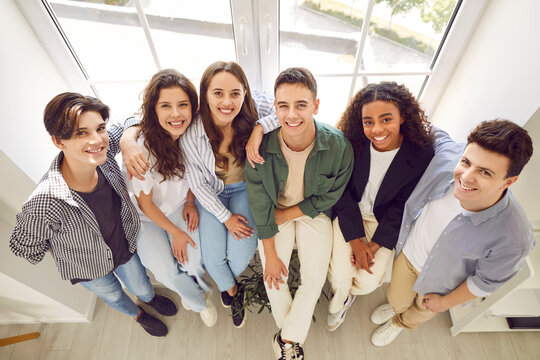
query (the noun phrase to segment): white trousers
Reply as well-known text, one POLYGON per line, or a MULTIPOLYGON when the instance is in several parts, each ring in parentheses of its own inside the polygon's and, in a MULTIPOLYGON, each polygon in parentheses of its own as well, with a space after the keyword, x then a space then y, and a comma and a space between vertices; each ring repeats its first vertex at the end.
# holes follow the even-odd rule
MULTIPOLYGON (((352 265, 350 259, 352 253, 352 249, 349 243, 345 241, 338 222, 338 217, 333 221, 333 241, 332 252, 328 274, 328 278, 334 294, 329 304, 329 313, 336 313, 341 310, 349 294, 356 295, 362 295, 369 294, 382 284, 384 280, 386 271, 390 262, 395 251, 382 247, 376 252, 373 260, 374 264, 370 269, 374 274, 370 274, 365 270, 359 269, 352 265)), ((367 242, 370 242, 377 228, 378 224, 375 218, 366 218, 363 219, 367 242)))
MULTIPOLYGON (((287 278, 283 277, 285 284, 280 284, 280 290, 270 289, 265 281, 265 287, 271 306, 273 315, 277 325, 282 330, 281 335, 284 339, 300 343, 304 343, 311 324, 313 312, 326 279, 331 252, 332 242, 332 227, 330 219, 322 213, 313 219, 305 215, 278 226, 279 231, 275 236, 275 244, 277 255, 288 268, 295 241, 297 245, 300 268, 300 283, 293 301, 287 282, 287 278)), ((259 249, 263 270, 265 267, 265 256, 262 241, 259 241, 259 249)))

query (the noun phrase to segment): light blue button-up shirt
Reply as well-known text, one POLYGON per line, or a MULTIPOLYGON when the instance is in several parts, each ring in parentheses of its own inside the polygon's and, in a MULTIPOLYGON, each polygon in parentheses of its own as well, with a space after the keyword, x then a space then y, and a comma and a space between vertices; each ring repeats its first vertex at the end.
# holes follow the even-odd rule
MULTIPOLYGON (((536 243, 531 226, 524 211, 508 189, 497 203, 485 210, 475 213, 462 213, 453 218, 445 228, 433 247, 413 288, 419 294, 435 293, 445 295, 452 291, 466 280, 470 292, 476 296, 485 296, 495 290, 515 275, 523 265, 525 258, 532 250, 536 243)), ((453 142, 445 132, 438 130, 436 134, 435 147, 435 155, 418 184, 406 203, 400 233, 396 247, 396 256, 400 253, 406 241, 414 241, 409 235, 412 225, 428 202, 442 197, 453 183, 453 171, 462 155, 465 145, 453 142)))

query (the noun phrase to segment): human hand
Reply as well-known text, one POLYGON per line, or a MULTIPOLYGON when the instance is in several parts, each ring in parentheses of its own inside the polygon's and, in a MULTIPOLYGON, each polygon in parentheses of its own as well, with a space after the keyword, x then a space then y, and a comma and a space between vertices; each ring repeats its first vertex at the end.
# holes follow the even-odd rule
POLYGON ((172 238, 172 251, 175 258, 183 265, 188 262, 187 249, 187 242, 194 248, 196 248, 194 241, 190 238, 188 234, 179 229, 175 234, 171 234, 172 238))
POLYGON ((374 255, 369 245, 364 242, 362 238, 358 238, 350 241, 349 243, 352 249, 352 256, 351 263, 355 266, 360 269, 366 270, 370 274, 374 273, 369 269, 374 263, 373 261, 374 255))
POLYGON ((198 211, 194 203, 189 201, 187 201, 182 211, 183 216, 184 220, 188 226, 188 231, 192 232, 197 229, 199 220, 199 216, 198 211))
POLYGON ((247 219, 241 215, 237 214, 232 214, 230 218, 224 223, 228 230, 233 236, 236 240, 242 240, 242 238, 248 238, 253 235, 254 231, 252 228, 247 225, 248 223, 247 219))
POLYGON ((449 309, 449 307, 446 303, 444 296, 442 296, 438 294, 425 294, 422 300, 422 303, 429 311, 438 313, 443 312, 449 309))
POLYGON ((135 140, 136 136, 131 135, 135 131, 138 133, 137 127, 133 127, 126 129, 120 141, 120 147, 124 164, 125 164, 128 175, 128 179, 131 180, 133 176, 140 180, 144 180, 143 176, 149 168, 149 163, 145 155, 135 140))
POLYGON ((246 153, 246 157, 250 165, 254 168, 256 163, 260 164, 264 164, 264 159, 259 153, 259 149, 264 133, 262 126, 256 125, 253 130, 251 134, 245 147, 246 153))
POLYGON ((282 276, 287 276, 288 274, 287 268, 278 256, 272 256, 266 258, 265 266, 265 270, 263 275, 263 279, 268 285, 269 289, 271 289, 274 284, 275 289, 279 291, 279 283, 283 284, 285 281, 282 276))

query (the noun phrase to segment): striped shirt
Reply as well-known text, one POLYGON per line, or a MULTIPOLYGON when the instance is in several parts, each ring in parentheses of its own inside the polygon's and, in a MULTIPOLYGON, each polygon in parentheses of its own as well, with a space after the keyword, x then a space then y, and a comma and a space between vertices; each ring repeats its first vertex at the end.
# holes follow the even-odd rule
MULTIPOLYGON (((190 188, 198 200, 204 208, 215 216, 219 221, 223 223, 229 219, 232 214, 221 202, 217 196, 224 190, 224 183, 215 173, 215 157, 207 135, 206 135, 202 121, 199 115, 194 121, 184 134, 180 138, 180 143, 184 152, 185 158, 185 164, 187 168, 186 175, 190 188)), ((263 128, 265 134, 280 126, 273 104, 274 98, 262 92, 252 92, 253 99, 259 118, 258 122, 263 128)))
MULTIPOLYGON (((69 188, 59 170, 64 154, 60 151, 30 197, 23 205, 22 210, 16 217, 16 224, 10 239, 10 248, 13 253, 35 264, 42 260, 47 251, 50 250, 60 273, 62 279, 94 279, 102 277, 114 270, 114 263, 111 249, 107 246, 101 233, 99 225, 94 214, 77 192, 69 188)), ((136 239, 140 225, 139 215, 131 202, 119 167, 114 157, 120 151, 119 142, 124 127, 118 125, 114 125, 108 131, 110 139, 106 162, 100 168, 104 176, 121 200, 121 218, 130 253, 134 253, 136 249, 136 239)))

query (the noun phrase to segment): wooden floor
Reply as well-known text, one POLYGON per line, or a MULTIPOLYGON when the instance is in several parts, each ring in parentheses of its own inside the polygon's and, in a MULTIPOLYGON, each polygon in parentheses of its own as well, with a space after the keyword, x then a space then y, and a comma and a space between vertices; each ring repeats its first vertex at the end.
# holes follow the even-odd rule
MULTIPOLYGON (((37 331, 42 334, 39 339, 0 348, 0 360, 49 359, 110 359, 115 360, 130 359, 194 359, 198 360, 221 359, 273 359, 271 339, 276 330, 272 316, 266 311, 262 314, 248 313, 247 325, 240 329, 235 329, 228 314, 219 302, 217 291, 214 291, 214 301, 218 308, 219 320, 214 328, 206 328, 197 314, 180 309, 177 316, 163 319, 169 328, 169 334, 164 338, 154 338, 146 334, 140 326, 126 316, 112 309, 98 299, 94 319, 91 323, 18 325, 0 326, 0 338, 37 331)), ((450 321, 448 313, 444 313, 417 329, 403 331, 393 344, 379 349, 370 343, 370 335, 376 327, 369 320, 370 312, 385 300, 385 287, 368 296, 358 297, 341 329, 331 334, 325 328, 326 310, 329 302, 322 295, 315 312, 316 320, 312 325, 305 346, 306 358, 310 360, 353 359, 358 360, 415 359, 484 359, 488 360, 501 359, 540 359, 540 332, 502 333, 464 333, 452 338, 449 331, 450 321)), ((180 299, 167 289, 160 288, 157 292, 168 294, 180 305, 180 299)))

